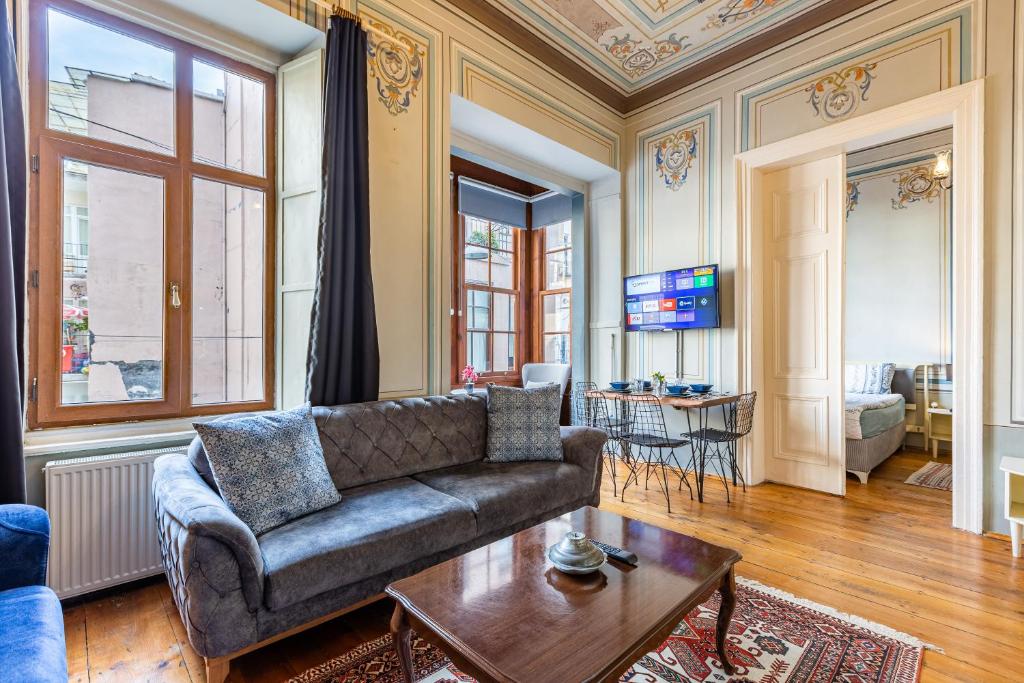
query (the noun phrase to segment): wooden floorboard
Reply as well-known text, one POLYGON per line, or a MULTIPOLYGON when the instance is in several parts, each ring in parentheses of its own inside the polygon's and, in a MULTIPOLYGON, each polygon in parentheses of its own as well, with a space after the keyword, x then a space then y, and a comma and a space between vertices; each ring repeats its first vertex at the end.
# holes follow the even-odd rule
MULTIPOLYGON (((905 451, 894 455, 873 473, 867 486, 850 477, 845 498, 768 484, 734 492, 732 503, 726 503, 723 484, 709 481, 704 505, 690 501, 687 491, 673 492, 671 515, 652 480, 650 490, 631 486, 623 500, 613 497, 609 481, 605 481, 602 508, 738 549, 745 555, 737 574, 913 635, 942 649, 925 651, 922 682, 1017 681, 1024 653, 1024 561, 1011 558, 1007 541, 951 530, 951 493, 906 485, 903 481, 930 458, 924 453, 905 451)), ((69 679, 76 682, 123 681, 204 681, 203 660, 193 652, 165 583, 152 582, 65 609, 69 679)), ((228 681, 283 681, 388 631, 390 603, 382 601, 234 661, 228 681)))

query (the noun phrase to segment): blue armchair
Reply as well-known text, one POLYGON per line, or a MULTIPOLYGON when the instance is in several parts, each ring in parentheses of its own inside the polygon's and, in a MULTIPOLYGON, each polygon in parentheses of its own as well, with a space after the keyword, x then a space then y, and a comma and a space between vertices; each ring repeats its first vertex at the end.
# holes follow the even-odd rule
POLYGON ((13 682, 30 682, 67 681, 66 655, 62 609, 56 594, 45 585, 49 540, 49 518, 43 509, 26 505, 0 505, 0 673, 0 679, 13 682))

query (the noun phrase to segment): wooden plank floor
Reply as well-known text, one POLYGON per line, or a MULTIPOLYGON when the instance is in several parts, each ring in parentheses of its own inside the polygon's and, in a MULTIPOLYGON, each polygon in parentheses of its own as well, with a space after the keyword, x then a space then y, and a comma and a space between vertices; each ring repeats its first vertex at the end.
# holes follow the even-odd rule
MULTIPOLYGON (((603 508, 739 549, 745 555, 737 573, 849 613, 862 616, 916 636, 945 650, 925 652, 922 681, 1024 681, 1024 561, 1011 559, 1008 542, 950 530, 951 494, 907 485, 902 482, 929 458, 924 453, 902 452, 882 464, 865 487, 850 477, 845 499, 770 484, 751 488, 726 504, 723 486, 709 482, 704 505, 690 501, 687 492, 673 496, 671 516, 657 490, 631 487, 624 502, 611 496, 611 486, 606 478, 603 508)), ((160 579, 65 609, 70 681, 204 681, 202 661, 191 649, 166 584, 160 579)), ((282 681, 385 632, 391 609, 385 601, 235 660, 229 681, 282 681)))

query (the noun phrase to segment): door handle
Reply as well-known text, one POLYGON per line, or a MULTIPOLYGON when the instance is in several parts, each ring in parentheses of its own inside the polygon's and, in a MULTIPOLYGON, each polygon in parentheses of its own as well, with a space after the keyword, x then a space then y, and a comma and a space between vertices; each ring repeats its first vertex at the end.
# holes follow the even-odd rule
POLYGON ((177 309, 181 309, 181 303, 180 288, 178 283, 172 282, 170 285, 170 300, 172 308, 177 309))

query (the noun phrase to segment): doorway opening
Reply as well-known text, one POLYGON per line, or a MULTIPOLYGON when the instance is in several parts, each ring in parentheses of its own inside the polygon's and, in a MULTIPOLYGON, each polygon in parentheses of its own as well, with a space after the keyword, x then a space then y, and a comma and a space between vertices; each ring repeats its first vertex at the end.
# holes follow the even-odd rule
MULTIPOLYGON (((850 196, 847 178, 847 156, 948 130, 953 163, 942 190, 948 194, 950 267, 948 272, 950 329, 946 355, 941 350, 941 308, 934 313, 940 318, 938 363, 913 363, 921 384, 921 399, 914 387, 914 409, 924 411, 922 422, 948 416, 952 453, 952 526, 981 533, 983 493, 982 415, 984 330, 983 323, 983 82, 973 82, 737 155, 738 240, 737 323, 740 351, 739 385, 742 391, 758 390, 764 397, 765 414, 741 455, 750 482, 773 481, 843 495, 847 492, 846 392, 859 380, 861 389, 879 378, 877 363, 861 363, 847 376, 846 361, 871 361, 846 354, 847 337, 847 208, 850 196), (954 354, 959 382, 947 398, 931 391, 950 380, 954 354)), ((915 193, 928 192, 925 180, 906 178, 903 203, 908 204, 915 193)), ((942 427, 932 422, 927 436, 938 436, 942 427)), ((872 331, 884 333, 876 319, 872 331)), ((909 286, 901 280, 894 287, 909 286)))
POLYGON ((952 343, 952 304, 953 300, 951 187, 944 171, 952 145, 952 130, 947 128, 847 154, 845 219, 844 432, 848 487, 860 487, 877 475, 896 490, 940 503, 939 510, 951 503, 952 481, 954 362, 952 343))

